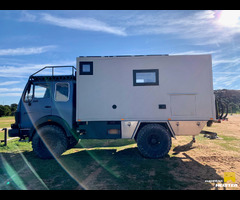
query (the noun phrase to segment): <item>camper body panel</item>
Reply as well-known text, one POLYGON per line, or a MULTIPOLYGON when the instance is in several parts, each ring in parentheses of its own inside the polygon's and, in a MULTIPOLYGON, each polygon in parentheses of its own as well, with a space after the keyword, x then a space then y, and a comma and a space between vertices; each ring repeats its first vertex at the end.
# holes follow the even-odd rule
POLYGON ((140 56, 118 57, 78 57, 77 62, 76 119, 79 121, 100 121, 125 120, 129 121, 158 120, 160 121, 169 119, 179 121, 207 121, 215 117, 214 100, 212 80, 211 55, 185 55, 183 56, 140 56), (141 85, 141 78, 136 80, 141 74, 135 74, 140 71, 150 70, 149 76, 151 76, 151 71, 157 70, 157 80, 153 78, 158 84, 141 85), (88 62, 92 62, 92 75, 80 75, 80 64, 88 62), (137 81, 140 85, 134 85, 137 81))

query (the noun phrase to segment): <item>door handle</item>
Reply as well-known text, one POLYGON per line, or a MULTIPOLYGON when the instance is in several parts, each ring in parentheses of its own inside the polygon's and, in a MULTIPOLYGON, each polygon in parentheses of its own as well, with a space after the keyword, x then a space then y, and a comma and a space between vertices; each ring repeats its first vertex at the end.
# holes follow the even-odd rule
POLYGON ((46 106, 43 108, 51 108, 51 106, 46 106))

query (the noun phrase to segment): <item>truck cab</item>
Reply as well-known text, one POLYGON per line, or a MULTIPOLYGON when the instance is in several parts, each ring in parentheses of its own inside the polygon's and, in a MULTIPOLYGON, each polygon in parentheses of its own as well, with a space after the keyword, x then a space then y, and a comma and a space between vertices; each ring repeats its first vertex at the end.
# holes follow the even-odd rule
MULTIPOLYGON (((75 99, 75 88, 76 86, 75 69, 73 66, 53 66, 49 67, 45 67, 37 72, 30 76, 20 99, 15 117, 16 121, 15 124, 10 125, 12 129, 9 130, 9 136, 13 137, 17 136, 23 139, 28 136, 30 141, 37 137, 33 136, 42 129, 47 132, 47 129, 58 129, 63 132, 66 140, 66 148, 72 147, 71 146, 78 141, 74 137, 74 133, 73 126, 75 119, 74 109, 76 104, 75 99), (73 74, 69 75, 54 75, 54 71, 57 68, 71 68, 73 74), (52 75, 39 75, 41 71, 42 73, 48 69, 51 69, 52 75)), ((37 139, 37 143, 41 143, 41 140, 37 139)), ((45 153, 47 158, 51 155, 45 153)), ((36 134, 40 136, 40 133, 36 134)))

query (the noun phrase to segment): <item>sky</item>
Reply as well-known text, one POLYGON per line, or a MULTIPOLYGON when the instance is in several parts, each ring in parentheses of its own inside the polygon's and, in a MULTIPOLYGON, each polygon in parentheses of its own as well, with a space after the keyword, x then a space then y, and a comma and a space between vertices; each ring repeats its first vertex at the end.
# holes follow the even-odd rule
POLYGON ((212 54, 213 85, 215 89, 240 89, 240 11, 234 10, 229 11, 211 10, 94 10, 0 10, 0 105, 9 105, 13 103, 18 103, 21 95, 29 76, 45 66, 58 65, 76 65, 76 57, 81 56, 100 56, 123 55, 147 55, 158 54, 181 55, 212 54))

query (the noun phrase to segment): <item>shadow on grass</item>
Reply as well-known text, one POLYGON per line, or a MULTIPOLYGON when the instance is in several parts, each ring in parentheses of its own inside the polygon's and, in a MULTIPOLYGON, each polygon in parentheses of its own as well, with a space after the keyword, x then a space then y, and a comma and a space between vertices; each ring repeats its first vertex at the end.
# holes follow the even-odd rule
POLYGON ((210 189, 213 187, 210 183, 206 183, 205 180, 212 180, 223 179, 216 174, 216 170, 207 165, 202 165, 185 153, 183 153, 184 157, 172 157, 168 156, 162 159, 147 159, 142 157, 139 153, 136 145, 126 145, 126 143, 119 150, 114 147, 103 145, 105 147, 94 148, 86 150, 86 148, 73 148, 69 154, 65 154, 56 160, 44 160, 40 159, 31 151, 26 151, 22 153, 0 153, 0 190, 13 189, 50 189, 73 190, 77 189, 114 190, 120 189, 125 190, 179 190, 188 188, 195 189, 210 189))

